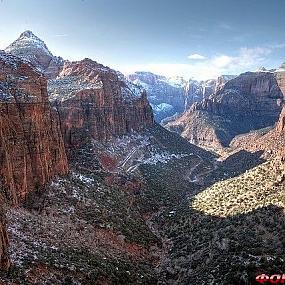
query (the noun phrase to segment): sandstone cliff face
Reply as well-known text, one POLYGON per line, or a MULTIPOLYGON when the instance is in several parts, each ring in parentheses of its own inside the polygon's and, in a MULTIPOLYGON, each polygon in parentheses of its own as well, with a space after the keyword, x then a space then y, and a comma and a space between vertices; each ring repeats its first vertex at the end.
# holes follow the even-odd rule
POLYGON ((4 201, 3 197, 1 195, 0 200, 0 270, 5 271, 9 269, 10 265, 10 261, 8 251, 9 241, 7 233, 7 225, 6 218, 3 207, 4 201))
MULTIPOLYGON (((283 103, 283 107, 276 124, 273 128, 269 128, 262 130, 258 130, 249 134, 242 135, 238 136, 232 141, 231 146, 234 149, 245 149, 249 151, 256 151, 260 150, 264 151, 265 156, 269 155, 270 156, 276 156, 284 158, 285 156, 284 148, 285 128, 285 112, 284 101, 283 103)), ((284 96, 285 96, 285 71, 281 72, 277 72, 276 77, 278 85, 284 96)))
POLYGON ((279 119, 276 126, 276 130, 279 134, 283 134, 285 131, 285 107, 283 107, 282 111, 281 111, 279 119))
POLYGON ((170 77, 168 78, 164 76, 154 74, 150 72, 136 72, 128 76, 129 80, 138 85, 143 87, 146 91, 154 112, 155 120, 164 124, 173 116, 177 116, 189 108, 190 108, 193 103, 200 102, 211 95, 217 90, 223 87, 226 82, 235 77, 231 75, 225 75, 221 76, 217 79, 211 79, 203 81, 191 80, 186 80, 181 77, 170 77))
POLYGON ((278 116, 281 109, 280 101, 283 97, 274 74, 262 72, 254 73, 250 73, 245 73, 230 81, 220 90, 209 98, 194 106, 193 110, 205 110, 217 115, 241 115, 242 117, 246 116, 248 111, 250 116, 264 117, 273 124, 278 116))
POLYGON ((102 141, 125 134, 133 130, 138 131, 153 125, 153 114, 144 91, 129 82, 120 74, 111 69, 89 59, 85 59, 78 62, 66 62, 61 72, 56 80, 50 80, 48 88, 51 102, 56 108, 60 118, 63 133, 66 146, 70 147, 75 146, 79 146, 91 138, 97 140, 102 141))
POLYGON ((29 192, 44 184, 56 175, 67 173, 68 168, 63 141, 57 116, 52 110, 48 101, 46 79, 33 68, 16 57, 0 52, 0 172, 2 188, 12 204, 17 205, 24 199, 29 192))
POLYGON ((278 119, 282 107, 283 95, 277 81, 276 75, 269 72, 262 72, 250 73, 251 72, 242 74, 226 83, 222 88, 208 98, 199 103, 195 103, 187 113, 177 120, 167 125, 171 129, 180 128, 181 133, 192 142, 210 146, 214 141, 216 146, 228 146, 233 137, 239 134, 273 125, 278 119), (194 131, 199 126, 199 132, 194 131), (190 125, 186 123, 191 121, 190 125))

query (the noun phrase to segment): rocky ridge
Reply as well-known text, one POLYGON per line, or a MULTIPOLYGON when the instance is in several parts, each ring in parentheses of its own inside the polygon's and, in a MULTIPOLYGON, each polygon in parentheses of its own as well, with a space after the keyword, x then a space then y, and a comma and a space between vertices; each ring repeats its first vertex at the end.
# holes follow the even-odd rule
POLYGON ((154 74, 150 72, 136 72, 133 74, 128 75, 128 79, 138 86, 142 86, 146 91, 150 102, 153 109, 155 118, 158 123, 174 115, 180 114, 189 108, 194 102, 199 102, 213 94, 217 90, 218 90, 229 80, 236 76, 226 75, 221 76, 217 79, 212 79, 203 81, 191 80, 186 80, 181 77, 172 77, 168 78, 164 76, 154 74))
POLYGON ((194 104, 189 111, 185 113, 175 121, 170 122, 167 126, 170 129, 178 131, 191 142, 198 144, 215 148, 222 148, 229 145, 231 141, 236 135, 257 129, 273 125, 277 120, 282 107, 283 95, 279 83, 278 75, 270 72, 257 72, 253 73, 247 72, 227 82, 224 87, 218 90, 208 98, 199 103, 194 104))
POLYGON ((97 140, 102 141, 134 131, 142 130, 153 125, 153 115, 144 90, 134 85, 130 82, 121 74, 90 59, 85 59, 81 61, 65 63, 62 70, 56 79, 49 81, 48 86, 49 94, 52 105, 56 108, 60 118, 66 146, 79 146, 91 138, 97 140))
POLYGON ((25 31, 20 35, 18 39, 17 39, 5 49, 6 52, 12 54, 30 62, 33 66, 37 68, 49 78, 55 78, 61 69, 63 65, 64 61, 61 57, 57 57, 52 54, 44 42, 30 31, 25 31))

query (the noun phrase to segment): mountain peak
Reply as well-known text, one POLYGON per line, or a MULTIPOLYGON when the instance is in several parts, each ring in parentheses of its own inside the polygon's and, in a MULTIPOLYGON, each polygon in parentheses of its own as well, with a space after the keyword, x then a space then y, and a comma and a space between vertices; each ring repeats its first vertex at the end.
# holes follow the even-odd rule
POLYGON ((27 30, 20 34, 20 35, 16 40, 5 49, 6 52, 13 53, 27 53, 29 49, 34 49, 41 50, 41 51, 49 56, 52 56, 51 52, 48 49, 45 43, 45 42, 35 35, 32 31, 28 30, 27 30))
POLYGON ((285 62, 283 62, 279 68, 281 69, 285 69, 285 62))
POLYGON ((22 33, 21 34, 19 38, 21 39, 24 38, 30 38, 34 37, 39 38, 37 37, 36 37, 32 31, 28 30, 27 30, 22 33))
POLYGON ((28 61, 42 72, 43 72, 47 69, 51 62, 54 57, 46 45, 44 41, 39 38, 30 30, 27 30, 21 33, 19 37, 5 49, 5 52, 9 53, 16 56, 28 61))

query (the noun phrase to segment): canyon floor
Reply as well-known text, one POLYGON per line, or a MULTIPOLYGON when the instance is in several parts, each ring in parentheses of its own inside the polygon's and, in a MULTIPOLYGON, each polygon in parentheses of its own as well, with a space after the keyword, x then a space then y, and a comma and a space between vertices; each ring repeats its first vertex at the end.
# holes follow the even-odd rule
POLYGON ((254 277, 260 273, 276 273, 284 271, 285 218, 284 220, 285 187, 280 178, 282 166, 272 161, 264 162, 261 152, 251 153, 242 150, 221 161, 218 156, 190 144, 176 134, 168 132, 157 125, 141 134, 136 133, 116 139, 105 144, 91 141, 79 149, 70 151, 71 169, 69 176, 57 178, 44 189, 39 188, 36 193, 30 194, 23 207, 9 209, 8 214, 11 258, 13 265, 8 276, 2 276, 2 284, 223 284, 255 284, 254 277))

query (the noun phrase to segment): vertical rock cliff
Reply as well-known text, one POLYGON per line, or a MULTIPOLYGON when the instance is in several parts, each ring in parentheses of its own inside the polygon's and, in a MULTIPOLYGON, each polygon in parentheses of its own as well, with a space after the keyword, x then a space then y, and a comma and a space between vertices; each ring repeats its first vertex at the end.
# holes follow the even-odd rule
POLYGON ((69 147, 82 145, 87 140, 91 138, 102 141, 112 138, 112 137, 125 134, 133 130, 138 131, 153 125, 153 114, 144 91, 131 83, 121 74, 90 59, 86 59, 76 62, 66 62, 59 76, 54 80, 50 80, 48 87, 50 98, 53 106, 55 106, 59 115, 66 145, 69 147))
POLYGON ((189 111, 175 121, 168 124, 168 128, 174 130, 178 131, 191 142, 209 147, 220 148, 228 145, 236 135, 249 132, 250 130, 254 130, 274 125, 278 118, 282 107, 283 95, 281 90, 282 88, 280 84, 281 80, 276 74, 269 72, 247 72, 229 81, 221 88, 217 88, 216 92, 208 98, 199 103, 195 103, 189 111))
POLYGON ((9 269, 10 265, 10 261, 8 252, 8 248, 9 242, 7 232, 6 218, 4 208, 4 200, 1 194, 0 197, 0 271, 5 271, 9 269))
POLYGON ((57 175, 64 174, 68 171, 68 167, 63 140, 61 135, 59 122, 56 114, 51 108, 48 100, 46 79, 32 67, 14 56, 1 52, 0 55, 0 167, 1 187, 12 204, 17 205, 24 199, 29 192, 44 184, 57 175))

